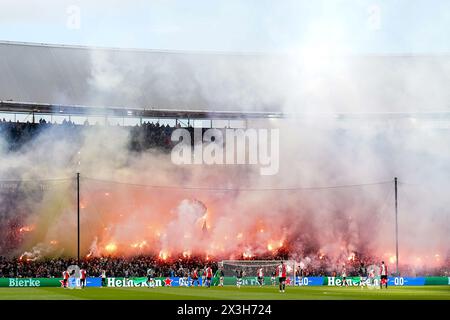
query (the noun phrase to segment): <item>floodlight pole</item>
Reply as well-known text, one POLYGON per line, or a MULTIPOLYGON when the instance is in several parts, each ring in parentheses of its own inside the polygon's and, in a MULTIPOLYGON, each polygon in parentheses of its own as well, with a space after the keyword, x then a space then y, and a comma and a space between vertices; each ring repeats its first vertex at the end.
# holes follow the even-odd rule
POLYGON ((398 184, 397 177, 394 178, 395 196, 395 227, 396 247, 396 275, 399 276, 399 267, 398 252, 398 184))
POLYGON ((77 260, 78 266, 80 263, 80 174, 78 171, 77 176, 77 260))

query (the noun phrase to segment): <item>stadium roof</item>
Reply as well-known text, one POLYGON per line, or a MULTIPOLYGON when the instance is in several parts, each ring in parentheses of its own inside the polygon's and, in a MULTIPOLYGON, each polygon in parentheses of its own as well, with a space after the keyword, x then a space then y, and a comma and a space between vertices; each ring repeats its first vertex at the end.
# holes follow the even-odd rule
POLYGON ((332 58, 334 62, 326 61, 322 66, 314 66, 314 56, 310 62, 294 56, 248 54, 202 53, 55 45, 9 42, 2 41, 0 45, 0 97, 2 110, 29 110, 33 107, 42 110, 64 109, 76 113, 82 112, 87 107, 97 111, 106 110, 126 115, 131 111, 135 115, 160 116, 169 115, 181 117, 187 114, 199 117, 211 116, 232 118, 244 114, 251 117, 279 116, 283 113, 334 112, 345 114, 377 113, 396 114, 404 113, 447 114, 450 109, 450 55, 418 56, 356 56, 332 58))

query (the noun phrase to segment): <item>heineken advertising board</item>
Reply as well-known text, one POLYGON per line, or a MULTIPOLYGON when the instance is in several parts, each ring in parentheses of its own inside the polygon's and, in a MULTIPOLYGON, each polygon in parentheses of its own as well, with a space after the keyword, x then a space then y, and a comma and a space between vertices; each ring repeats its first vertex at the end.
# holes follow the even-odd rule
MULTIPOLYGON (((62 287, 62 278, 0 278, 0 287, 62 287)), ((450 285, 450 277, 390 277, 388 280, 388 286, 412 286, 435 285, 450 285)), ((341 277, 307 277, 297 278, 289 277, 285 280, 287 285, 304 286, 342 286, 343 282, 341 277)), ((138 277, 136 278, 107 278, 104 286, 111 287, 148 287, 147 281, 147 277, 138 277)), ((154 282, 155 287, 163 287, 192 286, 192 280, 178 277, 157 277, 154 282)), ((256 277, 244 277, 242 280, 242 286, 258 286, 259 284, 256 277)), ((102 287, 101 278, 87 278, 87 287, 102 287)), ((351 286, 359 286, 361 283, 361 277, 346 277, 346 285, 351 286)), ((224 285, 236 285, 237 281, 236 277, 224 277, 224 285)), ((379 278, 369 279, 365 278, 364 282, 379 286, 379 278)), ((271 277, 264 277, 264 285, 269 286, 273 284, 271 277)), ((214 277, 211 282, 211 286, 217 286, 220 278, 214 277)), ((198 285, 202 286, 202 280, 200 277, 198 285)), ((278 278, 275 278, 275 284, 278 284, 278 278)))
MULTIPOLYGON (((388 277, 388 286, 412 286, 435 285, 450 285, 450 277, 388 277)), ((323 285, 330 286, 340 286, 344 285, 343 281, 341 277, 323 277, 323 285)), ((349 286, 359 286, 361 282, 361 277, 346 277, 345 284, 349 286)), ((375 277, 374 279, 366 278, 363 280, 366 284, 370 284, 379 285, 380 281, 379 277, 375 277)))
MULTIPOLYGON (((450 285, 450 277, 392 277, 388 279, 388 286, 411 286, 434 285, 450 285)), ((289 277, 285 280, 287 285, 304 286, 340 286, 344 285, 341 277, 307 277, 297 278, 289 277)), ((106 286, 111 287, 148 287, 147 278, 107 278, 106 286)), ((155 278, 155 287, 168 286, 192 286, 192 282, 191 278, 186 279, 177 277, 155 278)), ((259 284, 257 277, 242 277, 242 286, 258 286, 259 284)), ((346 285, 351 286, 361 286, 361 277, 346 277, 346 285)), ((236 277, 224 277, 224 285, 236 285, 237 281, 236 277)), ((365 284, 379 285, 379 278, 370 279, 364 278, 365 284)), ((272 285, 272 281, 271 277, 264 277, 264 286, 272 285)), ((219 278, 213 278, 210 286, 217 286, 219 283, 219 278)), ((278 278, 275 278, 275 284, 278 284, 278 278)), ((200 285, 203 282, 199 279, 200 285)))
MULTIPOLYGON (((63 279, 61 278, 0 278, 0 287, 62 287, 63 279)), ((101 287, 101 278, 87 278, 86 285, 88 287, 101 287)))

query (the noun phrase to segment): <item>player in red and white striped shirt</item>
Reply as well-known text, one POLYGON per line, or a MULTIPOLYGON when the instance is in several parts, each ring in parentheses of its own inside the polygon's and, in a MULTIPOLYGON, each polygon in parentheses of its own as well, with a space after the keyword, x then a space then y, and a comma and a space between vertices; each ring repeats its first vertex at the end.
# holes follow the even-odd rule
POLYGON ((81 269, 80 272, 80 284, 81 288, 84 288, 86 285, 86 271, 85 269, 81 269))
POLYGON ((283 262, 282 260, 281 263, 277 268, 276 273, 279 279, 279 286, 280 292, 285 292, 286 273, 286 267, 283 262))
POLYGON ((212 269, 209 265, 206 269, 206 286, 209 288, 211 284, 211 280, 213 275, 212 269))
POLYGON ((384 283, 387 290, 388 282, 388 277, 387 279, 388 272, 387 267, 384 263, 384 261, 382 261, 380 268, 380 288, 381 290, 384 283))
POLYGON ((258 282, 260 287, 264 285, 264 275, 263 268, 259 268, 257 274, 258 282))

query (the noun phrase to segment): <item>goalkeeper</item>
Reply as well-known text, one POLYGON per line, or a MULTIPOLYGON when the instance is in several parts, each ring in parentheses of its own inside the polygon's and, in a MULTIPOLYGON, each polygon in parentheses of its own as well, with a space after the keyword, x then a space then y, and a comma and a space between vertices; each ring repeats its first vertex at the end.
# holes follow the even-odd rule
POLYGON ((214 276, 214 278, 219 278, 219 286, 223 287, 224 283, 224 272, 222 268, 221 268, 217 270, 214 276))

